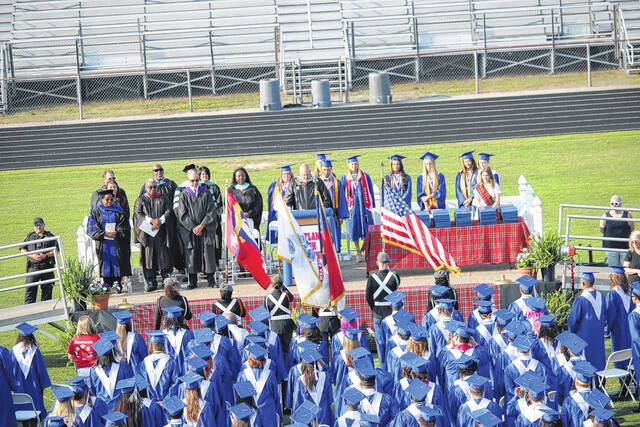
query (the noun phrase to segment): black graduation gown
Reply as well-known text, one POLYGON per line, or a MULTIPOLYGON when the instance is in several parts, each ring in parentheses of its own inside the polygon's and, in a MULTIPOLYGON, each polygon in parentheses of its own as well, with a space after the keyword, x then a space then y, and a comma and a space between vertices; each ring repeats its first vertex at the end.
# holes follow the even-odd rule
MULTIPOLYGON (((118 277, 131 276, 130 247, 130 228, 128 218, 125 218, 124 210, 115 214, 115 230, 117 234, 114 240, 116 244, 116 255, 118 262, 118 277)), ((104 231, 102 223, 102 215, 100 209, 97 207, 91 211, 95 224, 88 225, 87 233, 96 243, 96 252, 99 262, 100 276, 104 277, 103 253, 104 231)))
POLYGON ((217 224, 216 231, 216 260, 220 260, 222 257, 222 223, 221 218, 224 205, 222 195, 220 188, 216 183, 210 181, 205 183, 204 183, 207 187, 212 195, 212 197, 216 207, 217 224))
POLYGON ((303 210, 316 209, 315 189, 318 188, 323 201, 323 206, 326 208, 333 208, 331 196, 323 182, 313 179, 305 183, 298 178, 296 178, 293 186, 289 186, 289 190, 285 192, 285 204, 295 210, 303 210))
POLYGON ((239 204, 243 212, 247 212, 249 217, 253 220, 255 229, 259 230, 262 216, 263 206, 263 201, 261 193, 254 185, 250 184, 244 191, 231 186, 229 190, 239 204))
POLYGON ((136 201, 134 207, 134 215, 133 220, 136 239, 141 244, 140 259, 140 264, 145 268, 151 270, 166 270, 172 267, 170 254, 166 220, 170 214, 171 210, 162 196, 152 198, 142 195, 136 201), (144 222, 147 216, 153 219, 164 217, 166 221, 159 228, 158 233, 153 237, 140 230, 140 224, 144 222))
POLYGON ((178 223, 178 230, 184 247, 186 268, 188 274, 195 274, 199 272, 212 273, 216 272, 215 255, 215 244, 217 219, 211 193, 204 187, 199 187, 197 197, 193 195, 189 188, 179 193, 178 206, 175 212, 178 223), (191 230, 198 225, 204 226, 201 236, 196 236, 191 230))

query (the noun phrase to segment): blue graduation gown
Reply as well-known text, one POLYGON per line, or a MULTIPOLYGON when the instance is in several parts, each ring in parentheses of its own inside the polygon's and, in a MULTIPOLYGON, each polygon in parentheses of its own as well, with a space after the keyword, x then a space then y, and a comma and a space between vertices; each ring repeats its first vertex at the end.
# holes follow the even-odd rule
MULTIPOLYGON (((436 384, 432 382, 427 383, 431 388, 428 392, 425 398, 425 403, 429 405, 437 406, 441 408, 443 413, 443 420, 449 421, 451 420, 450 413, 446 405, 446 399, 440 387, 436 384)), ((397 403, 399 410, 406 410, 412 403, 411 397, 407 394, 406 390, 411 382, 407 378, 403 378, 397 382, 394 391, 394 398, 397 403)))
MULTIPOLYGON (((24 356, 30 352, 22 352, 22 343, 13 347, 11 353, 11 361, 9 366, 13 366, 13 372, 12 376, 15 380, 16 392, 29 394, 33 400, 36 410, 41 411, 41 419, 45 418, 47 412, 44 406, 43 395, 44 389, 50 387, 51 383, 42 354, 38 347, 34 348, 33 357, 29 366, 26 377, 25 377, 18 361, 17 353, 24 356)), ((15 410, 31 410, 30 405, 16 405, 15 410)))
POLYGON ((478 344, 486 348, 487 351, 489 351, 489 343, 493 336, 495 327, 495 323, 493 319, 485 320, 484 318, 482 323, 477 323, 472 327, 473 331, 474 338, 478 344))
POLYGON ((560 352, 561 345, 556 341, 555 345, 546 340, 538 339, 534 343, 531 352, 532 357, 544 365, 547 377, 547 382, 553 391, 557 389, 557 379, 556 372, 554 368, 554 361, 560 352))
MULTIPOLYGON (((441 317, 436 306, 428 312, 423 314, 421 321, 421 326, 427 329, 429 329, 436 323, 441 320, 441 317)), ((458 310, 454 310, 452 314, 451 319, 462 322, 464 322, 463 318, 461 314, 458 310)))
MULTIPOLYGON (((194 425, 187 422, 186 417, 186 413, 184 413, 182 419, 185 426, 194 427, 208 427, 221 424, 216 424, 216 420, 214 410, 209 402, 205 401, 201 399, 199 403, 201 407, 201 410, 199 418, 198 423, 194 425)), ((186 405, 186 402, 183 398, 183 401, 186 405)), ((184 411, 186 412, 186 407, 184 411)))
MULTIPOLYGON (((334 421, 334 415, 331 406, 333 402, 333 393, 330 375, 326 372, 321 371, 316 373, 317 379, 316 389, 314 393, 310 393, 305 386, 301 374, 297 374, 297 378, 293 378, 295 374, 288 379, 293 382, 293 386, 288 383, 287 386, 286 407, 290 407, 294 412, 306 399, 317 405, 320 409, 317 419, 319 424, 323 424, 332 425, 334 421)), ((299 367, 295 367, 292 371, 299 370, 299 367)))
POLYGON ((100 378, 97 372, 98 366, 91 367, 88 384, 90 392, 105 404, 109 411, 113 411, 115 405, 119 402, 122 392, 114 386, 121 380, 131 378, 134 374, 130 367, 126 364, 113 363, 104 371, 107 377, 112 374, 114 369, 117 369, 117 373, 113 387, 113 395, 110 395, 107 389, 100 378))
POLYGON ((210 348, 214 354, 214 360, 218 359, 225 362, 231 374, 231 377, 234 381, 240 371, 242 364, 242 359, 237 348, 227 336, 216 334, 214 334, 214 339, 210 344, 210 348))
MULTIPOLYGON (((439 355, 443 348, 445 348, 450 334, 445 328, 445 324, 452 319, 444 319, 434 324, 434 327, 431 327, 428 332, 428 337, 429 347, 438 359, 439 355)), ((439 367, 442 368, 442 365, 439 367)))
POLYGON ((130 331, 127 335, 128 344, 127 342, 127 351, 128 355, 126 358, 126 362, 131 368, 133 372, 138 372, 139 366, 142 362, 144 358, 148 356, 148 351, 146 343, 143 337, 139 334, 130 331), (130 347, 129 341, 131 343, 130 347))
MULTIPOLYGON (((438 171, 438 187, 434 194, 436 201, 437 205, 437 209, 446 209, 446 183, 444 175, 438 171)), ((421 210, 426 210, 426 208, 421 198, 427 195, 423 188, 424 178, 425 180, 424 174, 420 174, 417 178, 416 183, 416 200, 421 210)))
POLYGON ((15 381, 13 378, 14 370, 12 365, 14 363, 8 350, 4 347, 0 346, 0 413, 3 414, 3 419, 7 427, 17 427, 17 423, 15 415, 15 410, 11 396, 11 391, 15 389, 15 381))
POLYGON ((480 346, 474 347, 464 350, 450 346, 445 346, 440 353, 438 360, 438 364, 440 368, 439 382, 442 386, 443 390, 449 390, 453 384, 459 377, 457 362, 460 357, 465 354, 474 359, 478 365, 477 374, 488 378, 490 376, 489 359, 488 353, 480 346))
MULTIPOLYGON (((77 419, 77 421, 74 427, 102 427, 104 423, 98 411, 90 406, 91 405, 84 405, 76 408, 75 412, 77 419)), ((151 424, 150 427, 154 427, 151 424)))
MULTIPOLYGON (((404 410, 398 413, 398 414, 391 425, 391 427, 420 427, 420 424, 418 420, 420 417, 420 411, 416 404, 412 404, 404 410)), ((437 427, 447 427, 451 425, 442 417, 437 417, 435 425, 437 427)))
POLYGON ((574 390, 567 396, 566 396, 561 408, 561 416, 564 426, 582 426, 585 420, 587 419, 589 411, 589 405, 585 401, 585 397, 591 391, 588 389, 577 392, 579 391, 574 390))
MULTIPOLYGON (((447 408, 451 416, 451 420, 455 423, 459 416, 459 411, 462 405, 469 401, 472 397, 469 390, 470 388, 465 379, 457 379, 448 390, 445 396, 447 400, 447 408)), ((484 397, 490 400, 493 400, 493 392, 489 383, 485 387, 484 397)))
POLYGON ((147 391, 148 397, 152 400, 157 402, 163 400, 167 397, 173 395, 178 395, 179 376, 175 361, 169 356, 163 353, 154 353, 146 357, 140 365, 138 373, 148 381, 149 385, 147 391), (157 384, 153 385, 147 368, 147 364, 156 368, 162 359, 166 359, 165 365, 159 377, 157 384))
MULTIPOLYGON (((608 291, 606 298, 606 312, 607 332, 611 339, 611 352, 631 348, 631 338, 628 319, 635 306, 631 300, 630 295, 624 293, 620 287, 608 291)), ((621 369, 626 369, 628 362, 615 362, 615 367, 621 369)))
MULTIPOLYGON (((298 343, 305 341, 307 339, 301 336, 299 336, 292 339, 290 343, 289 350, 287 357, 287 372, 292 367, 300 362, 299 355, 299 350, 298 343)), ((316 345, 316 349, 322 356, 322 358, 327 365, 329 362, 327 344, 326 340, 322 340, 319 344, 316 345)))
POLYGON ((274 371, 270 369, 254 369, 246 367, 238 374, 238 381, 250 381, 258 393, 258 396, 254 398, 256 402, 257 410, 257 415, 253 427, 279 427, 277 423, 277 418, 282 419, 282 415, 280 412, 280 394, 278 390, 278 384, 276 380, 274 371))
MULTIPOLYGON (((527 320, 523 311, 524 307, 528 310, 525 300, 532 295, 523 295, 515 301, 510 304, 508 310, 515 314, 515 320, 522 321, 527 320)), ((546 306, 543 311, 545 315, 549 313, 546 306)))
MULTIPOLYGON (((346 410, 346 405, 342 397, 343 391, 352 386, 359 386, 360 380, 354 369, 347 368, 344 375, 341 378, 341 382, 336 384, 334 394, 334 409, 337 418, 346 410)), ((392 378, 388 372, 380 368, 376 368, 376 379, 375 390, 381 393, 388 395, 392 400, 394 407, 397 407, 397 402, 394 397, 394 383, 392 378)))
POLYGON ((552 368, 556 383, 556 388, 557 394, 556 401, 560 406, 564 401, 565 397, 568 396, 571 389, 574 383, 574 377, 573 366, 579 361, 585 360, 584 356, 574 357, 567 360, 563 354, 558 354, 554 360, 552 360, 552 368))
MULTIPOLYGON (((219 421, 222 422, 226 421, 226 411, 223 412, 221 407, 220 392, 219 384, 216 380, 216 378, 212 376, 209 380, 203 380, 200 384, 200 398, 207 403, 206 411, 207 415, 207 418, 211 417, 215 423, 219 421)), ((185 399, 185 389, 183 381, 181 382, 178 388, 178 397, 183 400, 185 399)), ((203 424, 206 425, 215 425, 213 424, 203 424)))
POLYGON ((358 422, 360 419, 361 412, 357 411, 349 411, 335 420, 333 427, 350 427, 355 424, 357 426, 361 426, 358 422))
MULTIPOLYGON (((345 336, 343 330, 339 330, 331 339, 331 359, 332 371, 336 374, 334 368, 334 361, 338 356, 340 352, 343 348, 344 338, 345 336)), ((358 339, 360 346, 366 349, 369 348, 367 339, 363 331, 358 332, 358 339)))
POLYGON ((392 336, 386 341, 386 368, 388 373, 393 374, 396 369, 396 365, 400 364, 400 358, 404 353, 410 339, 404 340, 396 333, 392 336))
POLYGON ((538 376, 544 378, 547 383, 548 383, 546 370, 543 364, 529 356, 527 357, 518 357, 509 365, 508 365, 504 371, 505 400, 509 401, 514 395, 514 390, 516 386, 515 380, 527 370, 531 370, 538 376), (533 368, 531 364, 535 365, 533 368))
POLYGON ((456 198, 458 202, 458 207, 462 207, 465 200, 473 197, 473 191, 477 183, 477 179, 479 172, 479 170, 474 173, 473 178, 471 182, 470 188, 465 188, 467 195, 462 192, 461 185, 461 181, 464 185, 465 181, 464 177, 465 171, 460 169, 456 175, 455 184, 455 188, 456 198))
POLYGON ((539 403, 534 405, 528 406, 525 404, 524 400, 518 400, 517 403, 518 411, 518 415, 515 421, 514 425, 517 427, 538 427, 542 418, 543 414, 542 410, 546 409, 546 410, 550 409, 547 405, 539 403), (522 407, 524 411, 521 409, 522 407))
POLYGON ((386 174, 384 177, 384 182, 382 183, 381 194, 381 200, 384 205, 384 200, 385 192, 390 191, 394 191, 399 194, 408 207, 411 207, 412 187, 412 182, 410 174, 405 174, 407 182, 406 190, 401 189, 403 188, 398 188, 394 185, 392 188, 391 181, 391 174, 386 174))
MULTIPOLYGON (((636 382, 638 384, 640 384, 640 307, 636 307, 629 315, 628 319, 631 339, 632 358, 636 382)), ((640 388, 638 391, 639 398, 640 396, 640 388)))
POLYGON ((162 408, 156 402, 151 400, 152 399, 144 398, 142 404, 141 408, 142 422, 142 426, 149 427, 163 427, 167 424, 166 416, 162 408))
POLYGON ((462 404, 457 415, 457 426, 464 427, 475 427, 476 424, 474 419, 472 418, 471 413, 478 409, 485 408, 497 417, 502 418, 503 412, 502 408, 496 403, 485 397, 486 398, 472 399, 462 404))
MULTIPOLYGON (((275 372, 278 383, 282 382, 288 374, 288 369, 286 368, 279 337, 275 332, 269 330, 266 332, 268 336, 261 336, 267 340, 268 357, 272 361, 271 368, 275 372)), ((246 337, 254 334, 251 334, 245 337, 244 346, 246 348, 250 344, 246 337)), ((247 359, 247 353, 243 351, 242 362, 244 363, 247 359)))
MULTIPOLYGON (((351 181, 347 181, 346 174, 339 180, 339 185, 344 189, 343 194, 343 199, 340 203, 347 207, 349 215, 346 219, 346 231, 351 241, 355 242, 366 237, 369 226, 374 224, 371 210, 365 209, 363 191, 361 187, 361 181, 358 181, 358 185, 357 190, 353 192, 353 206, 349 209, 347 203, 346 185, 351 185, 351 181)), ((371 209, 375 208, 375 202, 372 182, 370 176, 363 171, 360 171, 363 175, 371 197, 371 209)))
MULTIPOLYGON (((387 425, 396 417, 398 410, 396 402, 388 394, 377 391, 373 389, 364 389, 358 385, 353 385, 365 395, 365 398, 360 404, 361 411, 373 415, 377 415, 380 419, 379 425, 387 425), (365 404, 364 400, 368 401, 365 404)), ((341 416, 346 410, 346 405, 342 405, 341 416)))
MULTIPOLYGON (((488 343, 487 347, 490 358, 490 376, 493 386, 495 395, 500 397, 504 395, 504 370, 501 361, 501 356, 508 345, 508 339, 507 335, 503 333, 501 334, 495 333, 488 343)), ((515 358, 515 349, 511 346, 511 353, 515 358)), ((505 357, 510 356, 505 353, 505 357)))
POLYGON ((193 332, 185 329, 176 329, 174 330, 164 330, 165 336, 165 343, 166 353, 175 361, 178 377, 182 376, 186 374, 185 359, 189 354, 188 344, 194 337, 193 332), (176 348, 171 343, 171 339, 175 339, 176 348))
POLYGON ((606 361, 604 342, 604 330, 606 319, 606 302, 604 297, 595 290, 588 290, 587 292, 601 302, 599 309, 599 314, 595 312, 594 308, 584 292, 574 300, 568 318, 568 330, 576 334, 588 343, 585 351, 585 358, 599 370, 604 369, 606 361))
MULTIPOLYGON (((435 356, 431 351, 427 351, 426 353, 421 356, 427 363, 427 371, 428 375, 427 379, 432 382, 438 382, 438 362, 435 356)), ((395 382, 399 381, 402 377, 401 373, 402 369, 402 361, 394 356, 393 363, 390 374, 395 382)), ((406 348, 403 353, 403 355, 406 351, 406 348)))

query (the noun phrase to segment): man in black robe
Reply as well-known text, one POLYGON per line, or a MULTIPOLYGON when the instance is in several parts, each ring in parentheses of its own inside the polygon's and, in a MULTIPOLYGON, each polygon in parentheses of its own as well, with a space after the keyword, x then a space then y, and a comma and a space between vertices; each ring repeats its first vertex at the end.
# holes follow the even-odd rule
POLYGON ((217 222, 214 203, 211 194, 206 187, 200 185, 198 175, 195 170, 191 170, 186 174, 190 185, 179 194, 178 205, 175 211, 178 223, 178 230, 184 247, 186 270, 189 282, 188 289, 197 288, 197 274, 202 271, 206 274, 209 287, 215 287, 216 262, 215 257, 215 243, 217 222))
POLYGON ((167 228, 167 219, 171 214, 171 209, 165 198, 157 191, 158 185, 154 179, 149 179, 146 184, 146 192, 136 200, 134 207, 134 227, 136 239, 141 245, 140 260, 145 280, 145 291, 149 292, 157 289, 157 274, 159 270, 163 280, 170 276, 172 267, 167 228), (150 224, 151 232, 158 231, 154 236, 142 230, 141 226, 148 228, 150 224))
MULTIPOLYGON (((90 211, 94 210, 101 200, 100 193, 101 191, 106 190, 109 182, 116 182, 115 172, 111 169, 103 171, 103 179, 104 185, 99 188, 92 193, 90 204, 90 211)), ((117 184, 117 192, 114 196, 114 202, 124 209, 128 215, 129 211, 129 204, 126 192, 117 184)))
POLYGON ((300 176, 295 178, 294 184, 285 194, 285 203, 294 210, 301 210, 316 209, 316 197, 315 193, 317 189, 322 199, 323 206, 326 208, 332 208, 332 199, 324 183, 320 180, 314 179, 311 175, 311 170, 309 164, 303 163, 300 167, 300 176))

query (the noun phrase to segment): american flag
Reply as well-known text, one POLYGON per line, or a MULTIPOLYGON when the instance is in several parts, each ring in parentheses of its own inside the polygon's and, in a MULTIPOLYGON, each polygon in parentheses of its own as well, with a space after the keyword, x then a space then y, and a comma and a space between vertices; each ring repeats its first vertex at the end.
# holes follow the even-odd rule
POLYGON ((457 274, 459 270, 454 259, 442 245, 440 241, 430 233, 428 228, 395 191, 385 191, 385 198, 381 212, 381 235, 384 243, 399 247, 424 257, 434 269, 446 268, 457 274))

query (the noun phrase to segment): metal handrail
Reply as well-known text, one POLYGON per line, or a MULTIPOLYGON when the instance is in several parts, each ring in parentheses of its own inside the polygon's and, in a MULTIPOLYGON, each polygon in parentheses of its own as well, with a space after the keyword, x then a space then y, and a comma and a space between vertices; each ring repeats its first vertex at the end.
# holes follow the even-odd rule
MULTIPOLYGON (((610 210, 613 208, 610 206, 598 206, 594 205, 572 204, 560 204, 559 209, 558 234, 562 233, 563 215, 565 208, 583 209, 598 210, 610 210)), ((631 212, 640 212, 640 208, 630 208, 619 206, 621 207, 616 207, 616 210, 619 210, 631 212)), ((602 219, 602 217, 597 217, 598 219, 602 219)), ((614 220, 616 218, 610 218, 614 220)))
POLYGON ((623 37, 622 41, 625 46, 624 50, 628 65, 634 65, 635 58, 634 57, 634 52, 633 45, 629 41, 630 39, 628 35, 626 23, 624 19, 623 12, 618 7, 617 9, 618 13, 619 25, 622 31, 623 37))

